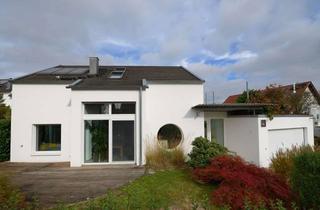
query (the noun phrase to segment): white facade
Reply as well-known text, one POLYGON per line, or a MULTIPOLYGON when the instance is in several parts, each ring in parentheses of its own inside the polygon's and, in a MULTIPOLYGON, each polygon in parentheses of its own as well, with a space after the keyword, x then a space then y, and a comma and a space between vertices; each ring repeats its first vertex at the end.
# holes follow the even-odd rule
MULTIPOLYGON (((195 138, 204 134, 204 128, 203 124, 204 120, 203 113, 198 113, 190 108, 203 102, 203 85, 193 84, 178 84, 174 85, 162 84, 148 84, 149 88, 145 92, 144 103, 143 124, 143 134, 144 150, 142 154, 145 153, 146 146, 157 142, 156 139, 158 131, 164 124, 175 124, 181 129, 183 137, 180 145, 187 154, 192 148, 191 143, 195 138)), ((143 155, 143 162, 145 162, 143 155)))
POLYGON ((7 92, 9 93, 3 93, 3 98, 2 96, 3 104, 5 104, 7 106, 11 106, 11 102, 12 100, 11 96, 11 92, 7 92))
POLYGON ((261 166, 268 166, 272 154, 280 148, 287 148, 297 144, 308 144, 313 145, 313 118, 309 116, 303 116, 275 117, 271 120, 264 116, 228 116, 226 112, 201 112, 193 110, 192 107, 203 103, 203 84, 179 84, 157 83, 149 81, 147 89, 140 90, 72 90, 65 85, 49 85, 13 84, 12 95, 11 158, 11 162, 70 162, 72 167, 78 167, 88 164, 134 164, 139 165, 145 163, 145 154, 147 146, 157 144, 157 135, 160 128, 167 124, 173 124, 179 127, 182 134, 182 140, 179 145, 187 153, 192 149, 191 143, 196 137, 205 135, 204 121, 207 126, 206 136, 211 139, 211 123, 217 123, 222 129, 220 136, 224 145, 229 149, 249 161, 261 166), (85 120, 101 120, 108 121, 108 154, 109 158, 107 162, 89 163, 85 161, 86 154, 85 143, 85 120), (129 121, 134 122, 134 158, 129 161, 117 161, 113 159, 113 136, 112 121, 129 121), (36 125, 56 124, 61 125, 61 149, 57 151, 36 151, 36 125), (126 114, 85 114, 84 107, 86 103, 120 103, 131 102, 135 104, 135 114, 126 114))
POLYGON ((320 105, 319 105, 317 100, 316 99, 313 95, 308 86, 305 91, 307 93, 310 95, 310 98, 306 99, 309 100, 307 101, 311 103, 308 108, 309 110, 308 109, 308 114, 312 115, 314 119, 314 123, 316 127, 319 127, 320 125, 320 105))
MULTIPOLYGON (((144 90, 142 90, 141 105, 142 112, 140 114, 140 94, 139 90, 118 90, 82 91, 72 91, 65 85, 33 85, 13 84, 13 91, 11 141, 11 162, 65 162, 70 161, 71 166, 76 167, 87 164, 84 160, 85 153, 84 144, 84 120, 108 120, 110 124, 114 120, 134 120, 134 162, 109 162, 108 164, 119 164, 123 163, 138 164, 145 164, 144 154, 148 145, 157 143, 157 132, 165 124, 174 124, 178 126, 182 132, 183 138, 180 145, 187 153, 191 148, 191 142, 195 137, 203 135, 203 114, 199 114, 192 110, 192 106, 199 104, 203 102, 203 84, 151 84, 144 90), (36 136, 35 125, 41 124, 61 124, 61 151, 36 151, 36 136), (84 115, 84 104, 89 102, 133 102, 137 105, 135 115, 84 115), (142 140, 142 144, 140 147, 140 125, 142 125, 141 132, 142 140), (140 124, 140 115, 143 121, 140 124)), ((109 139, 112 138, 112 129, 109 129, 109 139)))
POLYGON ((276 116, 271 120, 265 116, 261 115, 257 116, 228 116, 224 112, 220 113, 205 113, 205 118, 208 128, 207 136, 211 137, 210 124, 212 119, 223 119, 224 123, 224 145, 231 151, 242 157, 246 160, 260 166, 267 167, 273 154, 281 148, 290 148, 294 145, 303 145, 307 144, 312 145, 314 144, 313 118, 310 116, 276 116))
POLYGON ((13 94, 12 107, 11 136, 11 153, 10 160, 13 162, 64 162, 70 160, 70 121, 71 107, 70 109, 71 89, 66 89, 65 85, 24 85, 21 84, 17 85, 13 85, 12 94, 13 94), (42 152, 36 151, 35 124, 61 124, 61 151, 52 151, 42 152))

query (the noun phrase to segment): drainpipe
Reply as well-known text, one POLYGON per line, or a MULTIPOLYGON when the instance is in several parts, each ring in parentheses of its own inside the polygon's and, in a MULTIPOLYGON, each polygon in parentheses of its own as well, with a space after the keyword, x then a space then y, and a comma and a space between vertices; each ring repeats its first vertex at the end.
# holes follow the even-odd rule
POLYGON ((143 139, 142 130, 142 99, 143 101, 142 95, 142 91, 149 87, 147 85, 147 81, 146 79, 142 79, 142 86, 140 86, 139 93, 139 157, 139 164, 141 167, 142 163, 142 155, 143 157, 142 150, 142 137, 143 139))

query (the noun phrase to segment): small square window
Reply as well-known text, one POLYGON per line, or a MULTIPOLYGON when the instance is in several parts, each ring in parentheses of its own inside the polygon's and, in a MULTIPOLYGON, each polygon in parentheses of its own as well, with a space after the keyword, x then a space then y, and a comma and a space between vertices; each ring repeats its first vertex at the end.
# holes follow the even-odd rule
POLYGON ((87 103, 89 104, 85 104, 85 114, 108 114, 109 112, 109 104, 105 103, 87 103))
POLYGON ((112 114, 135 114, 135 103, 124 103, 118 102, 120 103, 113 103, 112 106, 112 114))
POLYGON ((45 125, 35 125, 36 127, 36 151, 61 151, 61 125, 59 124, 47 124, 45 125))

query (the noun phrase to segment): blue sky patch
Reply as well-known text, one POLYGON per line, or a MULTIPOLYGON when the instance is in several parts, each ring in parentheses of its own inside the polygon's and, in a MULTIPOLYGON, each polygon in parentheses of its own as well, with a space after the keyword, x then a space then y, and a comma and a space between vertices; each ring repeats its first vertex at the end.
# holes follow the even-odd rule
POLYGON ((99 46, 97 50, 100 55, 110 55, 117 58, 130 59, 137 60, 135 61, 139 60, 142 53, 140 49, 129 46, 114 44, 115 43, 110 43, 106 42, 108 43, 104 43, 99 46))

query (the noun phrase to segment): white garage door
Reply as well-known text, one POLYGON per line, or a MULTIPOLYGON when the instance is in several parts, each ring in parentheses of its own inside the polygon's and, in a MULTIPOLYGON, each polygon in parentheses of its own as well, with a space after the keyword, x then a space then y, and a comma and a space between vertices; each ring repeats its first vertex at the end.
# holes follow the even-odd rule
POLYGON ((293 129, 289 129, 273 130, 269 130, 268 134, 269 138, 269 158, 271 158, 273 154, 279 150, 281 148, 283 149, 290 148, 294 145, 303 145, 304 143, 304 129, 302 128, 297 128, 293 129))

